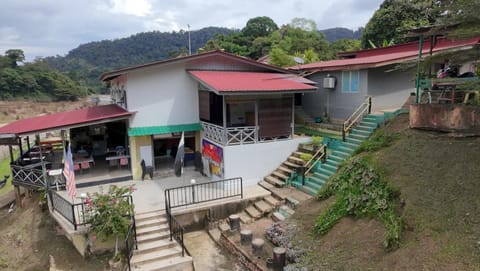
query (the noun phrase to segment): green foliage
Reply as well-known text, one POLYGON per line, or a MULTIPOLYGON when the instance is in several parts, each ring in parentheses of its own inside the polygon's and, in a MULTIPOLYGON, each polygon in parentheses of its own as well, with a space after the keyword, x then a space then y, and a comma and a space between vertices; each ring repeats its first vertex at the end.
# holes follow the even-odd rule
POLYGON ((272 49, 271 50, 269 54, 270 56, 270 64, 275 65, 282 67, 286 67, 295 65, 296 64, 292 56, 288 55, 283 49, 277 47, 272 49))
POLYGON ((300 158, 306 162, 310 161, 312 158, 313 157, 312 154, 308 153, 302 153, 300 156, 300 158))
POLYGON ((398 135, 386 132, 383 130, 377 130, 369 139, 365 141, 357 148, 356 153, 367 152, 374 152, 382 148, 390 146, 398 137, 398 135))
POLYGON ((444 0, 439 2, 439 13, 443 15, 437 18, 436 24, 443 25, 457 25, 449 35, 455 38, 468 38, 475 37, 480 35, 480 18, 478 15, 480 8, 480 0, 444 0))
POLYGON ((433 0, 422 0, 418 1, 404 0, 385 0, 366 25, 362 38, 362 47, 365 48, 369 47, 369 41, 376 45, 383 44, 383 41, 389 41, 393 40, 398 43, 402 43, 408 40, 404 37, 407 30, 416 27, 425 26, 433 24, 439 16, 440 12, 437 7, 439 1, 433 0))
POLYGON ((403 228, 403 224, 402 220, 395 212, 398 199, 398 192, 394 191, 383 178, 377 169, 371 165, 372 163, 368 157, 360 157, 353 160, 345 166, 332 178, 321 189, 318 194, 318 199, 324 199, 335 195, 335 202, 325 210, 316 218, 315 229, 317 233, 322 234, 326 233, 330 229, 343 217, 348 215, 361 218, 363 217, 380 219, 386 228, 386 234, 384 244, 386 248, 392 248, 398 246, 403 228))
POLYGON ((356 51, 361 49, 361 42, 360 40, 348 39, 340 39, 330 44, 331 48, 332 49, 334 53, 341 52, 352 51, 356 51))
POLYGON ((133 214, 133 206, 128 202, 128 197, 134 190, 134 186, 119 187, 111 184, 107 193, 96 192, 92 194, 87 195, 86 203, 89 208, 91 208, 91 216, 88 217, 87 222, 90 226, 90 230, 98 237, 104 240, 112 236, 118 236, 126 234, 131 221, 131 217, 133 214))
POLYGON ((321 136, 312 136, 311 141, 314 146, 320 146, 323 140, 323 137, 321 136))
POLYGON ((88 95, 88 91, 86 87, 73 80, 66 75, 49 68, 47 64, 41 60, 37 60, 32 63, 27 63, 22 66, 17 66, 15 62, 24 61, 23 51, 19 50, 8 50, 6 56, 0 56, 0 100, 20 99, 41 100, 74 100, 80 97, 88 95), (6 59, 11 59, 11 61, 2 61, 6 59), (9 65, 4 65, 6 63, 9 65))

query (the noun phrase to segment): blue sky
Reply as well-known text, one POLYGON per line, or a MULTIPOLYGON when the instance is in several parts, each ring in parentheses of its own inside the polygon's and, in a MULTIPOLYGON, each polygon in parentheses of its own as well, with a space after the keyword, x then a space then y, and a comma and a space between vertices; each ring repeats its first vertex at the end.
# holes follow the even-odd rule
POLYGON ((209 26, 219 26, 240 29, 244 27, 248 19, 259 16, 269 16, 279 25, 286 24, 296 17, 311 19, 317 23, 318 29, 337 27, 357 28, 365 25, 383 1, 379 0, 266 0, 201 0, 177 0, 173 1, 157 0, 10 0, 2 0, 0 11, 0 54, 9 49, 23 49, 29 61, 37 57, 64 55, 79 45, 87 42, 127 37, 135 33, 155 30, 163 32, 186 30, 188 23, 193 30, 209 26))

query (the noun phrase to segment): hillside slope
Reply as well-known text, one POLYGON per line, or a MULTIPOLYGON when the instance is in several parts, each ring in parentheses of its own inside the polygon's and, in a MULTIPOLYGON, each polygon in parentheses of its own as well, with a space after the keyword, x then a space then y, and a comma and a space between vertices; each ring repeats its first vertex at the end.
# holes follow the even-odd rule
POLYGON ((303 203, 297 210, 291 222, 297 224, 298 228, 295 243, 307 250, 306 261, 301 264, 311 270, 480 270, 480 219, 477 214, 480 209, 480 168, 477 164, 480 160, 480 138, 452 138, 447 135, 433 132, 408 129, 408 115, 401 115, 383 128, 384 132, 397 134, 399 138, 389 147, 380 150, 373 155, 391 185, 399 189, 404 206, 401 211, 406 224, 399 248, 392 251, 386 251, 382 245, 386 228, 376 220, 344 218, 324 236, 314 236, 312 232, 316 217, 330 202, 312 201, 303 203))

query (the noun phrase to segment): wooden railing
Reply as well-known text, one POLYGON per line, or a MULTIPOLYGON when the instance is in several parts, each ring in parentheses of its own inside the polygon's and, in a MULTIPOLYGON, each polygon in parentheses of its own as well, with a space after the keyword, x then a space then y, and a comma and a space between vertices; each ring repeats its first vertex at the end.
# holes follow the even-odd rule
POLYGON ((304 174, 307 175, 316 165, 319 161, 325 162, 326 158, 327 146, 325 145, 321 145, 320 147, 315 153, 312 157, 305 165, 305 167, 306 169, 304 174))
POLYGON ((226 128, 213 124, 205 122, 200 122, 203 128, 204 136, 209 139, 223 145, 236 145, 256 143, 258 138, 257 134, 258 130, 255 126, 231 127, 226 128))
POLYGON ((355 124, 360 121, 360 120, 364 115, 372 113, 371 112, 372 99, 371 96, 367 96, 366 98, 358 108, 343 122, 342 135, 342 140, 346 142, 346 136, 355 124))
POLYGON ((25 167, 11 164, 11 168, 12 174, 12 183, 15 185, 27 186, 28 187, 40 189, 40 188, 44 188, 47 186, 42 170, 38 169, 25 167))

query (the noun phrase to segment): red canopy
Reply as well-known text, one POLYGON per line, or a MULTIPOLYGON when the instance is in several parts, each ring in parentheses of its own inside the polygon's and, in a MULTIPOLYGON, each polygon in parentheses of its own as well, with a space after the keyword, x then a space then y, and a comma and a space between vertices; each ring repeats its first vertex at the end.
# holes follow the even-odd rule
POLYGON ((281 92, 297 92, 314 91, 317 89, 315 86, 304 84, 307 83, 315 84, 316 83, 294 74, 259 72, 224 71, 190 71, 191 74, 200 82, 215 91, 221 93, 230 93, 234 94, 238 92, 249 92, 247 93, 264 92, 274 93, 281 92))
POLYGON ((130 112, 116 105, 113 104, 109 105, 98 106, 64 112, 61 112, 40 116, 19 120, 8 124, 0 128, 0 136, 3 134, 17 135, 28 134, 60 129, 65 129, 70 127, 94 124, 97 122, 111 119, 112 120, 118 120, 127 118, 134 113, 130 112))

